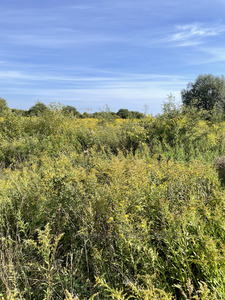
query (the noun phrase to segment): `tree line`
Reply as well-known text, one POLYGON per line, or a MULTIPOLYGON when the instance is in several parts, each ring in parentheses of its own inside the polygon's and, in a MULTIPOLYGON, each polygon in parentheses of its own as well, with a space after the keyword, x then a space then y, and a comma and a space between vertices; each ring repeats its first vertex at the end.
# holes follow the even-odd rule
MULTIPOLYGON (((68 106, 63 105, 61 108, 62 113, 67 116, 71 116, 79 118, 103 118, 106 114, 111 116, 111 117, 116 119, 117 118, 126 119, 130 118, 139 119, 145 118, 146 116, 145 114, 137 111, 130 111, 127 109, 119 109, 117 113, 113 112, 112 112, 108 109, 105 111, 96 112, 92 113, 86 113, 88 112, 80 113, 74 106, 66 105, 68 106)), ((27 116, 38 116, 42 114, 46 111, 50 109, 47 105, 39 101, 38 102, 27 110, 13 108, 11 110, 14 114, 26 117, 27 116)), ((1 113, 6 110, 10 110, 5 99, 1 98, 0 99, 0 113, 1 113)))
MULTIPOLYGON (((201 74, 196 78, 195 82, 188 82, 186 89, 181 89, 181 96, 183 108, 187 108, 192 107, 202 110, 219 115, 223 115, 225 111, 225 79, 223 75, 219 76, 215 76, 211 74, 201 74)), ((106 111, 103 111, 91 113, 86 113, 88 112, 80 113, 74 106, 66 105, 68 106, 62 105, 61 110, 64 115, 73 116, 79 118, 104 118, 106 115, 112 118, 131 119, 129 118, 138 119, 146 118, 146 114, 136 111, 131 111, 123 108, 119 109, 117 113, 113 112, 106 106, 106 111)), ((26 116, 38 116, 45 112, 50 107, 39 101, 27 110, 13 108, 11 111, 17 115, 26 116)), ((9 110, 6 100, 0 97, 0 114, 5 110, 9 110)))

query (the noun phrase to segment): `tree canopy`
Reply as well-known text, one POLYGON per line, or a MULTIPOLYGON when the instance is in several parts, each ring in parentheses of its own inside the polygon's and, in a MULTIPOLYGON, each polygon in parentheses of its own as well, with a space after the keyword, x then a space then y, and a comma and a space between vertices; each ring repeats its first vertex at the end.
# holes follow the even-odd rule
POLYGON ((41 114, 46 110, 49 108, 43 103, 38 101, 37 103, 28 110, 28 115, 37 116, 41 114))
POLYGON ((119 111, 117 113, 118 116, 123 119, 127 119, 129 117, 129 113, 128 109, 119 109, 119 111))
POLYGON ((194 83, 191 82, 187 84, 187 88, 181 91, 182 101, 184 105, 189 106, 194 106, 198 108, 210 111, 214 108, 216 108, 218 112, 225 112, 225 81, 224 76, 214 76, 211 74, 202 74, 204 75, 199 75, 194 83))
POLYGON ((66 107, 65 105, 62 109, 62 111, 65 115, 80 116, 80 114, 75 107, 68 105, 66 107))

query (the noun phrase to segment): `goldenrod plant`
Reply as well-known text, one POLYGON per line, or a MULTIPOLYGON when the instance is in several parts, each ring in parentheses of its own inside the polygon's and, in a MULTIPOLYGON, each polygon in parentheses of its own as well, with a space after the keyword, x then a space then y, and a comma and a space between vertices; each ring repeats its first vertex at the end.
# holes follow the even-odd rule
POLYGON ((152 300, 193 299, 225 299, 225 192, 224 187, 225 123, 220 119, 207 119, 203 111, 166 105, 163 115, 138 119, 114 119, 78 118, 62 111, 61 107, 54 105, 44 110, 41 114, 25 116, 6 110, 0 119, 0 291, 0 299, 148 299, 152 300))

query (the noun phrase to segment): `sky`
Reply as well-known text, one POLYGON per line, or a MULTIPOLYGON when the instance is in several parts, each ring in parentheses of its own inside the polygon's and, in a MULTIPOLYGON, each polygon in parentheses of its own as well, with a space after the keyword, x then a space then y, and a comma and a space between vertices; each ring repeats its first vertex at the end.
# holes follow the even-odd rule
POLYGON ((104 110, 106 107, 115 112, 122 108, 149 113, 154 115, 161 112, 162 106, 171 93, 179 104, 180 100, 180 91, 187 86, 188 82, 194 82, 199 74, 212 74, 217 76, 224 75, 225 67, 225 0, 219 0, 115 0, 0 0, 0 97, 5 98, 10 108, 28 109, 38 101, 48 104, 52 102, 76 107, 79 112, 87 111, 92 112, 104 110))

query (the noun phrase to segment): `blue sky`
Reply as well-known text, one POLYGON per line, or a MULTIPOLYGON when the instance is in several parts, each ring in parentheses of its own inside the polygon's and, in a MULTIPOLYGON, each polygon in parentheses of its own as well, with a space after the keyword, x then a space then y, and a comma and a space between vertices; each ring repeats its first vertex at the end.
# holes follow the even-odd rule
POLYGON ((225 0, 188 0, 83 0, 0 0, 0 38, 1 42, 0 53, 0 97, 5 98, 11 108, 29 109, 38 100, 47 104, 53 102, 74 106, 81 112, 91 109, 95 111, 103 110, 105 105, 115 112, 122 108, 143 112, 147 104, 149 113, 154 114, 161 112, 162 104, 171 92, 179 103, 181 89, 186 87, 187 83, 195 80, 198 75, 211 73, 215 75, 224 74, 225 66, 225 0))

